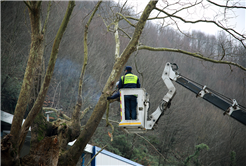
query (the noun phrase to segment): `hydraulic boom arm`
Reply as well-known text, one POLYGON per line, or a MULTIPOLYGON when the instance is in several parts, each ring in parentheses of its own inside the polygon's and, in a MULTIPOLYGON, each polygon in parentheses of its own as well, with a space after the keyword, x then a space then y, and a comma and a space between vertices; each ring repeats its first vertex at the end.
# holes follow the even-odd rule
POLYGON ((176 64, 166 63, 162 77, 165 83, 169 90, 167 94, 163 99, 166 102, 170 102, 174 95, 170 95, 172 96, 170 98, 168 94, 172 91, 174 86, 170 88, 169 82, 168 79, 176 82, 196 94, 196 97, 200 97, 217 107, 224 111, 224 115, 228 115, 245 125, 246 125, 246 116, 245 107, 239 105, 235 99, 230 99, 210 89, 205 86, 202 86, 195 82, 178 74, 177 70, 178 68, 176 64), (177 68, 173 69, 174 65, 177 68))

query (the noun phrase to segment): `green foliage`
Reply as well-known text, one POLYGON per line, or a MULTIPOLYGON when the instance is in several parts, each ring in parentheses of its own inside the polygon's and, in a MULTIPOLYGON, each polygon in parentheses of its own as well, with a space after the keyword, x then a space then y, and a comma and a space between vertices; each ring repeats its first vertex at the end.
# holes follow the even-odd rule
MULTIPOLYGON (((123 135, 118 135, 114 136, 114 139, 112 143, 110 144, 108 144, 107 150, 109 150, 109 151, 122 156, 124 157, 128 157, 129 153, 131 150, 131 145, 129 141, 128 142, 129 137, 126 137, 128 136, 121 134, 123 135)), ((99 144, 101 146, 108 143, 109 138, 108 136, 104 138, 103 138, 99 140, 98 138, 98 140, 96 139, 97 144, 99 144)))
MULTIPOLYGON (((150 150, 147 143, 144 140, 133 134, 126 134, 120 130, 119 130, 118 126, 114 126, 115 128, 114 137, 113 142, 111 142, 109 137, 105 131, 105 127, 99 128, 98 127, 97 131, 92 139, 94 145, 101 147, 107 144, 108 145, 106 149, 107 150, 111 152, 136 162, 142 164, 146 166, 149 165, 153 166, 158 165, 159 155, 156 155, 156 151, 154 154, 150 150)), ((155 136, 150 136, 152 142, 156 147, 155 140, 158 144, 158 142, 155 136)), ((109 126, 108 129, 110 128, 109 126)))
POLYGON ((205 149, 209 150, 209 148, 206 144, 202 143, 200 144, 195 146, 196 150, 200 151, 201 150, 205 149))
POLYGON ((125 136, 127 135, 118 135, 118 137, 117 135, 112 143, 112 145, 113 147, 118 149, 122 154, 122 155, 126 157, 131 150, 131 145, 129 141, 127 140, 130 139, 125 136))
POLYGON ((155 159, 155 156, 150 153, 149 152, 147 147, 142 145, 141 144, 138 148, 134 149, 134 154, 132 160, 133 160, 145 166, 149 166, 158 165, 158 161, 156 157, 155 159))
POLYGON ((155 136, 151 135, 148 137, 148 141, 149 140, 151 144, 155 146, 160 144, 160 140, 155 136))
POLYGON ((230 166, 236 166, 236 152, 235 151, 231 151, 231 159, 230 163, 231 161, 230 166))
POLYGON ((44 136, 42 130, 38 130, 38 132, 37 139, 39 143, 42 139, 43 141, 44 136))
POLYGON ((204 149, 210 150, 209 149, 209 148, 206 144, 202 143, 203 144, 196 145, 195 148, 195 153, 189 156, 185 159, 184 164, 186 166, 188 166, 191 159, 194 159, 195 164, 198 165, 199 165, 198 161, 197 157, 198 159, 199 153, 200 151, 204 149))

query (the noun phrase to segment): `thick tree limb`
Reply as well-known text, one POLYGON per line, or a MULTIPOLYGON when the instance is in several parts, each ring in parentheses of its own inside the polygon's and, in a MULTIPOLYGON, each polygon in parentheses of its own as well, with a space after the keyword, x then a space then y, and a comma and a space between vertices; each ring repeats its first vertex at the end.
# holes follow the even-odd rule
POLYGON ((207 61, 214 63, 218 63, 232 65, 238 67, 243 70, 246 71, 246 67, 244 67, 236 63, 228 61, 216 60, 205 57, 200 54, 196 53, 194 53, 186 51, 180 49, 166 48, 158 48, 147 46, 143 46, 143 45, 138 47, 139 50, 144 49, 146 49, 152 51, 163 51, 174 52, 181 53, 197 58, 207 61))
MULTIPOLYGON (((24 115, 28 104, 27 100, 29 100, 31 92, 33 88, 33 84, 35 72, 37 71, 37 67, 40 62, 37 61, 40 60, 41 53, 43 50, 43 43, 44 41, 37 36, 41 35, 39 34, 40 30, 40 10, 36 10, 36 12, 32 12, 31 3, 36 3, 34 2, 26 2, 26 6, 27 4, 29 8, 31 27, 31 46, 28 60, 21 89, 15 109, 13 120, 13 122, 11 128, 10 134, 14 135, 11 139, 12 143, 16 149, 15 151, 20 151, 20 149, 18 149, 18 145, 19 137, 21 134, 21 127, 24 115)), ((29 128, 29 127, 25 126, 24 129, 29 128)), ((23 131, 24 134, 27 131, 23 131)))
MULTIPOLYGON (((66 13, 59 29, 57 33, 56 38, 54 42, 50 58, 46 74, 38 96, 35 102, 33 107, 27 117, 22 127, 21 131, 22 135, 20 137, 19 142, 24 142, 21 140, 24 140, 26 136, 25 131, 25 129, 30 127, 42 106, 43 103, 52 77, 55 65, 56 60, 58 53, 60 43, 63 35, 65 31, 67 26, 74 7, 75 6, 75 2, 73 1, 69 1, 68 7, 66 13)), ((21 150, 22 145, 19 144, 20 147, 19 147, 21 150)))

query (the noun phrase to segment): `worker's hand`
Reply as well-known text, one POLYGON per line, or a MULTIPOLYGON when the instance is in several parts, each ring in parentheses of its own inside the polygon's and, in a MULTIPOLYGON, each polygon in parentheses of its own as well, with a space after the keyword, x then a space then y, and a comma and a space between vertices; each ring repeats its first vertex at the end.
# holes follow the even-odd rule
POLYGON ((107 97, 107 100, 110 100, 111 98, 112 97, 107 97))

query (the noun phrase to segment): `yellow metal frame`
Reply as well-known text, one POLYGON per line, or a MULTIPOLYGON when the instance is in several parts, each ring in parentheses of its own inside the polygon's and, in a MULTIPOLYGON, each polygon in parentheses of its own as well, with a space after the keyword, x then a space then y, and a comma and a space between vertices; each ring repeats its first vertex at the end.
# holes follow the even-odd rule
POLYGON ((129 123, 122 123, 118 124, 121 126, 122 125, 141 125, 141 122, 131 122, 129 123))

